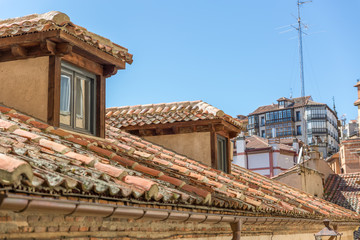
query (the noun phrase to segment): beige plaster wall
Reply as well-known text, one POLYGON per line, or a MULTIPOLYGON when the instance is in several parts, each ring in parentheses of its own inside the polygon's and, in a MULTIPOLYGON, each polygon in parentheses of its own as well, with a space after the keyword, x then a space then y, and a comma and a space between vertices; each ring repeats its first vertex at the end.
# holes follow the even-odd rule
POLYGON ((49 57, 40 57, 38 58, 33 58, 29 59, 5 62, 0 62, 0 103, 41 120, 46 121, 47 119, 48 86, 49 57))
POLYGON ((325 160, 321 159, 311 159, 305 162, 305 166, 309 168, 314 169, 323 174, 324 174, 324 179, 326 182, 326 180, 330 174, 335 174, 335 173, 331 168, 330 166, 325 160))
POLYGON ((299 174, 297 172, 293 172, 285 175, 281 175, 277 177, 274 178, 274 180, 281 182, 298 189, 302 189, 302 184, 301 175, 297 175, 299 174))
POLYGON ((302 173, 302 190, 315 196, 322 198, 323 196, 324 189, 322 175, 314 171, 309 169, 305 169, 305 172, 302 173), (304 176, 305 174, 305 178, 304 176))
POLYGON ((210 166, 211 166, 211 155, 210 136, 210 132, 197 132, 193 133, 189 133, 169 135, 149 136, 144 138, 149 141, 163 146, 174 151, 187 156, 194 159, 202 162, 210 166))

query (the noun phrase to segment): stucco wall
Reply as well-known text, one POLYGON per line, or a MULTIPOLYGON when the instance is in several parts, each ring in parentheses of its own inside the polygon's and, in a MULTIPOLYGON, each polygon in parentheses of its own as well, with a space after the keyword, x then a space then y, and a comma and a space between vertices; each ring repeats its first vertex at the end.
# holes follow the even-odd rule
POLYGON ((324 179, 326 182, 326 180, 330 174, 334 174, 334 172, 331 168, 329 164, 322 159, 312 159, 305 162, 305 166, 309 168, 314 169, 323 174, 324 174, 324 179))
POLYGON ((266 153, 252 154, 248 154, 248 167, 249 169, 256 168, 265 168, 270 167, 269 160, 269 154, 267 151, 266 153))
POLYGON ((322 198, 323 196, 324 189, 322 175, 314 171, 309 169, 305 169, 305 171, 302 175, 302 189, 306 192, 318 197, 322 198), (305 173, 305 178, 304 176, 305 173))
POLYGON ((292 168, 290 167, 294 166, 294 156, 287 155, 276 152, 275 154, 274 152, 274 167, 279 167, 287 169, 292 168))
POLYGON ((281 182, 298 189, 302 189, 302 184, 301 175, 300 175, 296 172, 292 172, 284 175, 280 175, 280 176, 274 178, 274 180, 281 182))
POLYGON ((211 157, 210 136, 210 132, 196 132, 194 133, 187 133, 183 134, 167 135, 149 136, 144 138, 149 141, 163 146, 174 151, 187 156, 194 159, 202 162, 210 166, 211 166, 211 157))
POLYGON ((48 120, 47 119, 48 86, 48 81, 49 57, 40 57, 38 58, 33 58, 29 59, 5 62, 0 62, 0 103, 15 109, 44 121, 48 120))

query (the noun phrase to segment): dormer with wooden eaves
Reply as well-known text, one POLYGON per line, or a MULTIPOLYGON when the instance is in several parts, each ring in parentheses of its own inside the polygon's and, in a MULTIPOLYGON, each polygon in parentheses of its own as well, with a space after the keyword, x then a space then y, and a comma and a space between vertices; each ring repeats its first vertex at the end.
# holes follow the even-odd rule
POLYGON ((54 11, 43 14, 37 14, 0 21, 0 103, 43 121, 55 127, 60 127, 77 132, 101 137, 105 137, 105 85, 106 78, 116 74, 118 69, 125 69, 126 63, 132 64, 132 55, 124 48, 71 22, 69 17, 64 13, 54 11))
POLYGON ((240 132, 245 130, 242 123, 238 120, 226 114, 221 110, 203 101, 189 101, 181 102, 154 104, 108 108, 105 121, 111 126, 122 129, 130 133, 141 137, 151 142, 161 145, 178 153, 185 155, 208 165, 216 169, 226 172, 230 172, 231 164, 233 156, 232 144, 231 139, 237 136, 240 132))

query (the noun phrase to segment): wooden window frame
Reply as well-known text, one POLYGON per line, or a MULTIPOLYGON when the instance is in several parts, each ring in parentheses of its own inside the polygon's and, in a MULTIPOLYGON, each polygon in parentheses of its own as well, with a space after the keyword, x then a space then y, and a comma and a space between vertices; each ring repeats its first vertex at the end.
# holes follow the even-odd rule
POLYGON ((96 91, 95 96, 96 100, 95 121, 96 121, 94 135, 98 137, 105 138, 105 118, 106 110, 105 106, 106 82, 106 76, 103 75, 109 71, 106 69, 110 67, 106 65, 102 65, 91 60, 73 52, 64 56, 49 56, 49 68, 48 97, 48 124, 56 127, 60 127, 60 104, 61 70, 61 62, 65 61, 77 67, 85 70, 95 75, 95 87, 96 91))
MULTIPOLYGON (((97 91, 96 86, 96 75, 65 61, 61 61, 61 75, 65 75, 70 76, 70 87, 71 91, 70 98, 71 98, 70 103, 70 110, 69 108, 70 115, 70 125, 64 124, 59 121, 60 127, 82 133, 96 135, 96 111, 97 107, 96 94, 97 91), (90 89, 85 93, 88 98, 89 96, 89 107, 85 110, 88 111, 87 116, 84 116, 87 123, 87 128, 82 128, 76 127, 76 103, 75 99, 76 93, 76 86, 78 78, 83 78, 90 82, 90 89)), ((60 118, 61 111, 59 116, 60 118)), ((61 93, 61 87, 60 90, 61 93)))

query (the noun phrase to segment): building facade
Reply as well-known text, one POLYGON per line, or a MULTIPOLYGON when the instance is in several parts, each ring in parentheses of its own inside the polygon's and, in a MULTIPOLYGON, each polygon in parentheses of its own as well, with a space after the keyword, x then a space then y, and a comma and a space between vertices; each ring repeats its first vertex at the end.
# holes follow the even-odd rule
POLYGON ((296 137, 304 143, 310 145, 317 145, 325 158, 339 150, 339 139, 336 113, 325 104, 314 102, 310 96, 303 97, 290 99, 283 97, 277 100, 277 104, 262 106, 257 109, 248 115, 249 123, 247 127, 250 136, 257 135, 266 138, 278 138, 283 139, 296 137))
POLYGON ((234 152, 233 163, 239 166, 243 167, 252 171, 268 177, 272 177, 277 175, 282 172, 292 167, 296 164, 297 160, 298 151, 299 145, 295 138, 292 146, 273 141, 254 135, 255 136, 249 136, 247 137, 241 136, 236 139, 235 144, 234 152))

